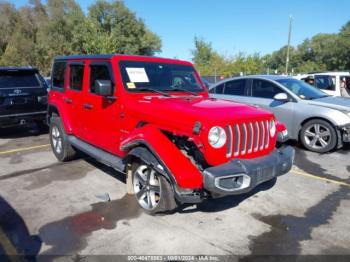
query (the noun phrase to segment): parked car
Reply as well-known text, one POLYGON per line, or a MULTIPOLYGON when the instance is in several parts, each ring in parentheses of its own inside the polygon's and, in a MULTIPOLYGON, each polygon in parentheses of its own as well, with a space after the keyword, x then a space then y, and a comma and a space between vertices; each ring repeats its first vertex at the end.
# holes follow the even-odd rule
POLYGON ((285 130, 284 126, 276 122, 272 113, 244 105, 221 100, 210 99, 208 93, 191 63, 177 60, 149 57, 114 55, 57 57, 54 61, 52 75, 52 87, 49 93, 49 105, 50 139, 53 152, 60 161, 67 161, 73 158, 77 150, 81 150, 105 164, 127 174, 127 183, 133 191, 140 206, 150 214, 172 210, 182 203, 198 203, 208 197, 240 194, 250 191, 258 185, 288 172, 291 168, 294 154, 294 150, 290 147, 276 149, 275 145, 278 133, 285 130))
POLYGON ((314 79, 314 86, 320 89, 327 94, 333 96, 341 96, 340 84, 342 80, 345 80, 347 84, 349 92, 350 92, 350 73, 348 72, 321 72, 317 73, 311 73, 307 74, 299 75, 295 77, 297 79, 304 80, 308 78, 309 77, 313 77, 314 79))
POLYGON ((35 68, 9 67, 0 67, 0 128, 26 124, 32 122, 36 122, 40 128, 47 128, 46 122, 47 104, 47 86, 43 78, 35 68))
POLYGON ((227 79, 213 86, 209 91, 212 97, 217 98, 230 100, 260 107, 268 110, 274 113, 277 119, 283 123, 286 127, 290 138, 299 141, 309 150, 321 153, 329 152, 337 147, 341 148, 344 142, 350 142, 350 100, 346 98, 336 97, 332 97, 312 86, 304 82, 290 77, 274 75, 262 76, 251 76, 227 79))

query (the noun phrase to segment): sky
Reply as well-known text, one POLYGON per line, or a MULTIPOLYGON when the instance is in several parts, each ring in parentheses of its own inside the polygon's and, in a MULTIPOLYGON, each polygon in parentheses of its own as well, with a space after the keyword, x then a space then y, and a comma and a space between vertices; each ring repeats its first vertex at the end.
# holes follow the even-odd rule
MULTIPOLYGON (((191 51, 194 47, 194 38, 198 37, 210 42, 215 50, 222 54, 229 56, 242 52, 249 54, 256 53, 263 55, 279 49, 287 43, 288 33, 289 16, 293 15, 293 22, 291 44, 298 45, 305 39, 319 33, 337 33, 344 24, 350 20, 350 0, 249 0, 137 0, 124 0, 124 2, 138 17, 142 18, 150 30, 159 35, 162 41, 162 51, 158 56, 188 60, 192 58, 191 51)), ((95 2, 94 0, 76 0, 86 13, 89 6, 95 2)), ((18 7, 26 4, 28 0, 11 0, 18 7)))

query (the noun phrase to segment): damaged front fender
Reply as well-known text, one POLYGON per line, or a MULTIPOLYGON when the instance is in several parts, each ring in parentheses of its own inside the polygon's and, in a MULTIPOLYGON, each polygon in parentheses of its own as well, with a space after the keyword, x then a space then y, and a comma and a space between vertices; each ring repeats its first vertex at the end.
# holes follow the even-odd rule
MULTIPOLYGON (((192 162, 177 148, 175 144, 171 141, 157 128, 151 125, 146 125, 134 130, 121 144, 121 150, 130 154, 132 152, 132 155, 140 157, 145 162, 149 161, 150 163, 154 162, 153 156, 167 173, 171 180, 181 188, 188 189, 201 189, 203 186, 203 178, 202 174, 192 162), (146 148, 151 152, 151 155, 145 153, 141 148, 136 151, 132 151, 131 150, 140 146, 146 148)), ((160 167, 155 167, 160 171, 160 167)))

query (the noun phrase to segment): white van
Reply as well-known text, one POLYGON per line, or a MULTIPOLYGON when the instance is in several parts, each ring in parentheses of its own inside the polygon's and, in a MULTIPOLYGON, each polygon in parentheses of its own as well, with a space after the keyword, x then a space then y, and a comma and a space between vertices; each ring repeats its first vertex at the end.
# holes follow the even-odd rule
POLYGON ((350 91, 350 73, 348 72, 323 72, 321 73, 314 73, 299 75, 294 78, 296 78, 301 80, 305 80, 307 78, 311 76, 314 77, 315 83, 315 87, 319 88, 320 89, 326 93, 333 96, 341 96, 340 85, 340 80, 345 79, 348 90, 349 93, 350 91))

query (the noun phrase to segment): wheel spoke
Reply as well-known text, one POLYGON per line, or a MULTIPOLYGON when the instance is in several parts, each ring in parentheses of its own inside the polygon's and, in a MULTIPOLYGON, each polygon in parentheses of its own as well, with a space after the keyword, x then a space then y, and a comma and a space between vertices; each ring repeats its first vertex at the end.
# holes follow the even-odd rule
POLYGON ((321 138, 325 137, 329 137, 330 135, 330 131, 328 130, 325 131, 320 133, 320 137, 323 137, 321 138))
POLYGON ((306 136, 310 137, 314 137, 316 134, 311 132, 310 130, 306 130, 305 133, 306 136))
POLYGON ((140 175, 140 172, 136 172, 136 175, 139 183, 143 186, 147 185, 146 184, 146 181, 144 179, 142 175, 140 175))
POLYGON ((153 204, 152 203, 150 191, 147 191, 147 202, 150 209, 154 208, 153 207, 153 204))
POLYGON ((160 192, 160 186, 150 185, 149 187, 151 191, 155 191, 154 192, 159 194, 160 192))
POLYGON ((316 143, 318 140, 315 136, 310 143, 310 146, 313 147, 317 144, 316 143))
POLYGON ((137 199, 141 200, 142 199, 144 198, 147 191, 145 187, 143 187, 136 195, 137 199))
POLYGON ((319 124, 315 124, 315 130, 316 134, 319 134, 320 132, 320 125, 319 124))
POLYGON ((150 183, 152 169, 148 168, 146 174, 146 180, 148 183, 149 185, 150 183))
POLYGON ((325 147, 329 144, 322 138, 319 139, 319 140, 322 146, 325 147))

